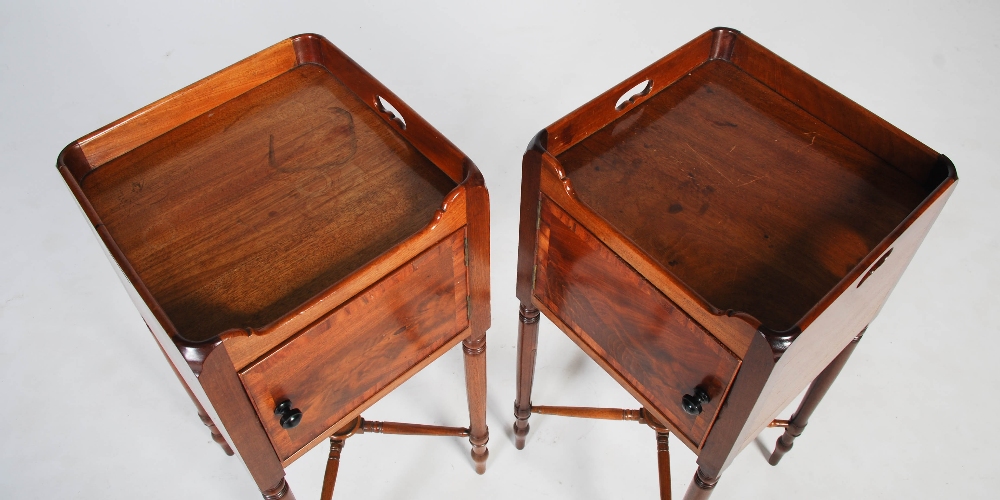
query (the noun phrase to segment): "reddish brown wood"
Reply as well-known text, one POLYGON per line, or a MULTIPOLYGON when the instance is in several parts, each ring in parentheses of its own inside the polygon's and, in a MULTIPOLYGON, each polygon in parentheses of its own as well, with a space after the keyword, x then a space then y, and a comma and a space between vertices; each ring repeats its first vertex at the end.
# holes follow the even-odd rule
POLYGON ((470 418, 469 441, 472 446, 471 453, 477 474, 485 474, 488 452, 489 431, 486 421, 486 331, 490 326, 489 223, 489 200, 482 175, 473 163, 467 161, 466 166, 467 185, 469 190, 469 199, 467 205, 469 223, 466 234, 465 251, 467 261, 469 289, 467 296, 467 310, 470 332, 468 338, 463 341, 464 362, 470 418))
POLYGON ((335 436, 330 438, 330 450, 321 491, 321 500, 331 500, 335 486, 341 458, 342 451, 346 442, 345 438, 335 436))
MULTIPOLYGON (((540 132, 524 155, 517 292, 524 309, 539 309, 624 387, 698 455, 699 470, 685 499, 706 498, 727 466, 845 347, 876 316, 955 186, 958 177, 950 161, 735 31, 718 27, 629 78, 540 132), (691 392, 693 370, 701 370, 712 388, 698 418, 683 420, 677 395, 688 394, 686 408, 696 413, 698 399, 691 392)), ((519 341, 515 443, 532 407, 522 379, 536 345, 519 341)), ((605 409, 533 407, 541 412, 584 417, 617 418, 605 409)), ((787 423, 791 434, 806 417, 787 423)), ((822 390, 806 399, 814 407, 822 390)))
POLYGON ((217 423, 216 440, 229 436, 266 498, 291 497, 281 469, 443 353, 465 339, 474 458, 485 461, 485 333, 489 326, 489 200, 481 173, 467 157, 390 91, 321 36, 301 35, 280 43, 165 98, 71 144, 59 155, 58 168, 121 272, 123 283, 202 412, 206 424, 217 423), (307 412, 302 424, 287 430, 275 427, 274 398, 300 390, 326 404, 307 412), (338 318, 338 330, 313 343, 302 340, 348 308, 381 316, 374 321, 338 318), (242 384, 239 377, 268 364, 285 367, 284 374, 242 384), (378 370, 330 370, 324 356, 342 356, 378 370), (377 289, 390 303, 366 306, 377 289), (281 358, 285 350, 298 351, 299 363, 281 358), (380 103, 394 105, 399 116, 390 115, 380 103), (377 284, 396 283, 398 290, 379 289, 377 284), (436 250, 442 259, 425 260, 436 250))
POLYGON ((485 353, 486 345, 484 336, 475 340, 471 338, 463 341, 463 345, 466 385, 469 403, 470 421, 470 430, 469 441, 472 446, 471 455, 475 465, 475 469, 478 474, 484 474, 489 453, 486 445, 489 439, 488 429, 486 423, 486 358, 485 353))
POLYGON ((285 479, 283 477, 275 486, 265 491, 262 491, 263 500, 295 500, 295 496, 291 491, 285 479))
POLYGON ((283 74, 145 144, 88 175, 81 185, 113 238, 184 338, 200 342, 231 328, 261 329, 425 226, 455 184, 399 138, 327 72, 309 64, 283 74))
POLYGON ((918 184, 728 62, 715 60, 702 65, 633 112, 588 137, 558 157, 582 202, 600 214, 623 234, 718 309, 747 312, 774 331, 789 330, 921 202, 928 193, 918 184), (634 196, 606 196, 614 191, 642 194, 634 196))
POLYGON ((551 202, 542 200, 535 291, 537 299, 564 322, 606 362, 640 392, 646 395, 653 408, 666 417, 672 428, 695 443, 701 443, 739 366, 738 360, 713 338, 592 235, 551 202), (698 416, 687 415, 681 408, 683 395, 692 393, 696 387, 702 387, 712 398, 698 416))
POLYGON ((683 500, 708 500, 710 497, 719 479, 719 476, 711 476, 707 474, 699 467, 694 476, 686 492, 683 500))
POLYGON ((661 500, 671 500, 672 497, 671 488, 670 457, 669 450, 669 432, 656 432, 657 452, 658 478, 661 500))
POLYGON ((376 421, 370 421, 361 419, 361 427, 358 433, 371 433, 405 435, 443 436, 464 437, 469 437, 470 433, 469 428, 441 426, 418 424, 390 422, 376 421))
POLYGON ((233 456, 234 452, 200 402, 194 394, 190 387, 179 372, 177 368, 170 360, 162 345, 157 342, 163 354, 167 359, 175 375, 184 388, 187 394, 195 406, 199 417, 202 422, 210 431, 213 441, 220 445, 225 453, 229 456, 233 456))
POLYGON ((176 127, 291 69, 296 63, 289 39, 285 40, 176 92, 88 135, 79 141, 80 146, 85 154, 91 167, 95 169, 109 161, 131 151, 176 127))
POLYGON ((241 377, 276 450, 284 461, 319 435, 334 427, 355 408, 371 398, 377 390, 400 376, 410 367, 464 331, 468 327, 464 261, 464 240, 462 232, 457 232, 342 306, 325 318, 242 372, 241 377), (294 429, 283 429, 273 412, 278 402, 287 399, 304 413, 302 422, 294 429))
POLYGON ((781 458, 792 448, 794 439, 800 436, 808 423, 809 419, 840 373, 864 334, 862 330, 820 374, 809 387, 798 408, 789 420, 784 426, 785 430, 776 442, 775 449, 769 458, 769 462, 772 466, 777 465, 781 458))
POLYGON ((641 410, 637 410, 614 408, 577 407, 555 406, 546 406, 538 405, 531 408, 532 413, 540 414, 572 417, 611 420, 636 421, 640 421, 643 417, 641 410))
POLYGON ((232 368, 232 363, 221 341, 212 344, 192 345, 182 345, 182 354, 191 366, 199 382, 215 408, 233 443, 265 498, 283 498, 291 493, 284 481, 284 471, 280 460, 268 439, 267 434, 261 424, 238 376, 232 368))
POLYGON ((516 392, 514 407, 515 422, 513 427, 516 449, 523 449, 529 428, 528 418, 532 412, 531 393, 535 366, 538 338, 538 324, 540 316, 539 311, 522 304, 519 312, 518 349, 516 392))

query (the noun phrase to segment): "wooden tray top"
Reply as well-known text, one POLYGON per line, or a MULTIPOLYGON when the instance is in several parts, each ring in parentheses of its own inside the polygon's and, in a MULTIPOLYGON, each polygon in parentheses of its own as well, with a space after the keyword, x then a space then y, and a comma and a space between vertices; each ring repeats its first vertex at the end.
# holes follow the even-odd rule
POLYGON ((112 237, 183 338, 201 342, 231 328, 263 328, 426 226, 455 184, 335 77, 320 65, 300 65, 210 110, 88 173, 80 185, 112 237))
POLYGON ((711 59, 557 156, 580 200, 717 309, 747 312, 775 331, 789 330, 928 196, 938 183, 918 182, 729 62, 711 59))

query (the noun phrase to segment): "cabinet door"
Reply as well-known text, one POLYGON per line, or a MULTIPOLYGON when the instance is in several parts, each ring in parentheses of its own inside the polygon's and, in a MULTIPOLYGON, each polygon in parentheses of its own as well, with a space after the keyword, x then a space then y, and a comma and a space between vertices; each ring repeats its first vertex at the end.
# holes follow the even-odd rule
POLYGON ((464 230, 460 230, 419 255, 244 370, 240 376, 280 459, 285 460, 359 407, 369 405, 376 394, 467 329, 467 280, 464 259, 464 230), (274 410, 285 399, 302 412, 301 422, 293 428, 283 428, 274 410))
POLYGON ((581 225, 544 196, 541 211, 534 294, 537 300, 556 316, 596 353, 606 367, 613 370, 666 417, 673 428, 699 447, 703 442, 740 363, 738 359, 711 335, 581 225), (693 395, 697 386, 704 389, 711 398, 696 416, 685 412, 681 403, 685 395, 693 395))

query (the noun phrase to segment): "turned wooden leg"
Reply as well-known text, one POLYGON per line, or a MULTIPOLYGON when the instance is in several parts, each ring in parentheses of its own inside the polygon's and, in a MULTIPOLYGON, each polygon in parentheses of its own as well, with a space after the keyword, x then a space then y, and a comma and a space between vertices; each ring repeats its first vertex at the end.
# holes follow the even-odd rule
POLYGON ((469 440, 472 446, 471 455, 475 465, 475 469, 478 474, 485 474, 488 451, 486 446, 489 436, 486 420, 486 345, 485 332, 478 335, 473 334, 463 342, 464 358, 470 417, 469 440))
POLYGON ((342 450, 346 442, 344 438, 334 436, 330 438, 330 451, 321 492, 321 500, 331 500, 336 482, 342 450))
POLYGON ((220 445, 225 453, 229 456, 233 456, 234 452, 217 427, 193 393, 189 386, 185 381, 167 355, 162 346, 157 341, 157 344, 160 348, 161 352, 167 360, 177 378, 185 389, 186 392, 196 408, 199 417, 203 423, 210 431, 213 441, 220 445))
POLYGON ((711 477, 699 467, 695 474, 693 479, 684 497, 684 500, 707 500, 711 495, 719 479, 718 477, 711 477))
POLYGON ((267 490, 261 491, 264 500, 296 500, 284 478, 283 477, 276 486, 267 490))
POLYGON ((669 433, 665 431, 661 432, 656 432, 657 452, 658 468, 660 495, 661 500, 671 500, 671 484, 670 459, 668 443, 669 433))
POLYGON ((845 365, 864 333, 863 331, 853 339, 831 363, 823 370, 811 384, 799 406, 786 425, 784 433, 778 438, 773 452, 768 461, 772 466, 777 465, 783 456, 792 448, 794 439, 801 435, 811 416, 845 365))
POLYGON ((519 328, 517 354, 516 397, 514 405, 514 414, 516 419, 514 425, 515 445, 518 450, 523 449, 529 428, 528 419, 532 412, 531 395, 537 351, 539 311, 521 303, 519 313, 519 328))

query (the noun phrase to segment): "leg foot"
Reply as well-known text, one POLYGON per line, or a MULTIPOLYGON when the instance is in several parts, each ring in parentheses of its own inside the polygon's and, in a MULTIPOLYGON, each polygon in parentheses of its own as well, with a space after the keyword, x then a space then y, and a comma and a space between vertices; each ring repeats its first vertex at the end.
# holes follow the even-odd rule
POLYGON ((519 323, 517 376, 517 393, 514 412, 516 420, 514 424, 515 446, 519 450, 524 448, 526 437, 529 430, 528 419, 531 414, 531 394, 537 350, 538 330, 540 315, 538 310, 522 303, 519 310, 519 323))
POLYGON ((668 443, 669 432, 656 432, 659 485, 661 500, 671 500, 671 486, 670 459, 668 443))
MULTIPOLYGON (((523 419, 525 420, 517 419, 513 425, 513 429, 515 438, 515 445, 516 449, 521 450, 524 448, 526 437, 530 428, 527 418, 523 419)), ((516 410, 515 411, 515 415, 517 415, 516 410)))
MULTIPOLYGON (((471 451, 471 456, 473 460, 476 473, 480 475, 485 474, 486 468, 486 464, 489 454, 488 449, 484 443, 481 445, 476 445, 474 442, 471 451)), ((472 442, 471 437, 469 442, 472 442)))
POLYGON ((863 329, 817 377, 811 384, 798 408, 791 418, 782 435, 778 438, 774 450, 768 460, 769 464, 773 466, 778 464, 782 457, 792 448, 794 440, 801 435, 811 416, 843 368, 864 334, 863 329))
POLYGON ((321 500, 331 500, 333 493, 339 469, 339 465, 342 451, 345 443, 345 439, 339 439, 335 437, 330 437, 330 452, 321 491, 321 500))
POLYGON ((699 467, 684 497, 684 500, 707 500, 711 495, 717 483, 719 478, 710 476, 699 467))
POLYGON ((471 453, 477 474, 484 474, 486 469, 486 460, 488 456, 486 445, 489 439, 489 434, 486 422, 486 344, 485 331, 478 335, 474 333, 467 339, 463 343, 467 390, 470 416, 469 439, 472 448, 471 453))
POLYGON ((296 500, 290 489, 286 481, 283 477, 278 484, 267 490, 261 492, 264 500, 296 500))

